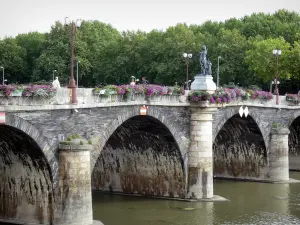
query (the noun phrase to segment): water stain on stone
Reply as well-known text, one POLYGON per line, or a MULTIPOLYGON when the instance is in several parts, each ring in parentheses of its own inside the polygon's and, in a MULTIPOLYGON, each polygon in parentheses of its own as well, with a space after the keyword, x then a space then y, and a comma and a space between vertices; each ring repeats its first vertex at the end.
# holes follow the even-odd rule
POLYGON ((262 172, 267 166, 267 162, 266 149, 262 135, 255 121, 249 116, 246 118, 240 118, 237 114, 227 121, 221 129, 217 136, 213 145, 214 171, 214 175, 218 177, 239 178, 262 178, 266 175, 262 172))
POLYGON ((149 196, 172 197, 184 197, 185 193, 185 182, 183 168, 183 161, 177 145, 169 131, 164 126, 153 119, 144 119, 147 117, 139 117, 127 121, 115 131, 108 141, 97 161, 92 174, 92 185, 93 189, 113 192, 120 192, 128 194, 136 194, 149 196))
POLYGON ((7 220, 19 220, 19 218, 29 223, 50 224, 53 218, 53 196, 51 176, 48 164, 39 147, 35 144, 33 140, 24 133, 8 126, 0 126, 0 218, 7 220))

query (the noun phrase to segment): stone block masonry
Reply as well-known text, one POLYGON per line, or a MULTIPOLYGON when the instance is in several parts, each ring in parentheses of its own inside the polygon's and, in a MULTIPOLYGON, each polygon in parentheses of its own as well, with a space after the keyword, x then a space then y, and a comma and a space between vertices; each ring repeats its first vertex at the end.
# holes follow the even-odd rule
POLYGON ((220 178, 224 178, 260 180, 269 179, 268 174, 268 158, 264 140, 260 131, 255 121, 249 116, 246 118, 239 115, 234 115, 223 125, 216 138, 213 145, 214 169, 214 176, 220 178))
POLYGON ((5 221, 11 223, 18 220, 27 224, 52 224, 53 214, 53 193, 50 170, 49 170, 46 159, 39 148, 30 137, 23 132, 11 127, 4 125, 0 125, 0 221, 5 221))
POLYGON ((213 198, 213 168, 212 145, 212 115, 216 110, 216 108, 203 108, 191 107, 191 123, 190 134, 191 138, 190 147, 188 153, 188 191, 187 196, 189 198, 198 199, 213 198))
POLYGON ((110 137, 102 151, 93 170, 92 177, 92 185, 93 189, 106 191, 140 195, 166 197, 176 197, 185 198, 185 179, 183 167, 183 160, 179 149, 172 135, 165 126, 155 119, 150 117, 140 116, 128 120, 121 125, 110 137))
POLYGON ((269 175, 271 180, 276 181, 285 181, 289 180, 289 159, 288 136, 290 132, 288 128, 273 128, 271 131, 270 145, 269 160, 270 167, 269 170, 269 175))
POLYGON ((194 199, 209 201, 213 199, 213 169, 218 177, 237 179, 253 179, 267 181, 288 181, 288 150, 293 159, 292 164, 294 169, 300 168, 300 137, 300 108, 290 107, 284 108, 248 105, 249 116, 241 118, 238 113, 242 103, 229 106, 221 106, 217 112, 215 106, 197 107, 187 104, 162 105, 149 103, 146 116, 140 116, 140 104, 124 105, 86 105, 74 106, 70 105, 34 106, 19 107, 7 106, 0 111, 6 112, 6 124, 0 126, 0 178, 0 206, 0 219, 23 221, 29 223, 67 225, 92 225, 91 179, 91 169, 93 172, 93 187, 97 189, 134 194, 194 199), (59 145, 61 138, 75 133, 91 140, 92 145, 85 144, 81 145, 77 142, 59 145), (271 128, 277 123, 286 129, 274 131, 271 128), (93 142, 93 137, 97 137, 97 142, 93 142), (288 135, 287 127, 291 131, 288 135))
POLYGON ((92 198, 91 191, 91 183, 90 152, 92 149, 92 145, 85 144, 81 145, 79 143, 71 142, 67 143, 63 142, 59 146, 60 151, 59 156, 59 198, 57 203, 56 224, 65 225, 69 224, 76 225, 89 225, 93 224, 92 198))
POLYGON ((297 117, 292 123, 289 130, 290 130, 289 138, 288 142, 289 146, 289 169, 292 170, 300 171, 300 140, 299 136, 300 132, 300 117, 297 117))

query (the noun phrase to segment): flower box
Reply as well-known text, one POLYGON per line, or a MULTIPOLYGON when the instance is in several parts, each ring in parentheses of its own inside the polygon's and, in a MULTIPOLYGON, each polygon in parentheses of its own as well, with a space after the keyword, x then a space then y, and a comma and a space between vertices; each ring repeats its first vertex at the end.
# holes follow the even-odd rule
POLYGON ((132 95, 132 100, 135 101, 143 102, 145 99, 145 95, 142 93, 136 93, 132 95))
POLYGON ((191 91, 188 96, 188 99, 190 103, 196 103, 204 100, 208 100, 213 104, 236 104, 240 102, 241 99, 243 103, 252 104, 265 104, 265 102, 270 100, 274 97, 273 96, 272 94, 268 92, 248 89, 236 88, 219 88, 219 89, 214 92, 216 93, 211 94, 207 92, 203 91, 191 91))
POLYGON ((110 96, 102 95, 100 95, 99 98, 101 103, 106 103, 111 102, 111 100, 110 96))
POLYGON ((123 97, 122 95, 113 94, 111 95, 100 95, 100 102, 104 103, 117 102, 121 102, 123 97))
POLYGON ((132 92, 128 92, 124 94, 123 93, 121 100, 121 101, 125 102, 134 101, 133 97, 133 93, 132 92))
POLYGON ((113 94, 111 95, 110 96, 111 102, 121 102, 123 98, 123 95, 113 94))
POLYGON ((21 97, 23 92, 22 90, 16 90, 12 92, 10 96, 19 97, 21 97))
POLYGON ((148 100, 151 102, 157 102, 161 101, 162 97, 161 95, 151 95, 153 96, 148 96, 148 100))
MULTIPOLYGON (((208 107, 210 104, 208 100, 206 101, 199 101, 196 103, 191 103, 191 105, 199 107, 208 107)), ((220 104, 215 104, 217 106, 220 104)))
POLYGON ((170 95, 163 95, 162 97, 162 101, 169 102, 179 102, 179 99, 181 95, 177 94, 172 94, 170 95))

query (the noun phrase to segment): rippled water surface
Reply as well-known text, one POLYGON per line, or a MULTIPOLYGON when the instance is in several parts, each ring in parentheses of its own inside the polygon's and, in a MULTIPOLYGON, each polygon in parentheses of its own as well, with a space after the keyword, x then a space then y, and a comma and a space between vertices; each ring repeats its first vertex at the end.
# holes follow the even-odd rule
MULTIPOLYGON (((193 202, 195 203, 166 200, 160 200, 134 197, 105 195, 98 192, 93 192, 93 198, 94 218, 101 221, 106 225, 185 225, 236 224, 272 224, 277 225, 296 224, 300 224, 300 184, 275 184, 248 182, 237 182, 231 181, 215 180, 214 193, 231 200, 227 202, 193 202)), ((300 173, 292 173, 289 176, 300 181, 300 173)))

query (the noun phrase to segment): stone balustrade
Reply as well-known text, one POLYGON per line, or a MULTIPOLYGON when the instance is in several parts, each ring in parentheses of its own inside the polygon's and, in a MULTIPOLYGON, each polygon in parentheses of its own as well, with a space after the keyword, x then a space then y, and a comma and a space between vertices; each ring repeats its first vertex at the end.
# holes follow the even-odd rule
MULTIPOLYGON (((186 96, 172 95, 154 96, 149 98, 142 94, 136 94, 132 96, 128 99, 120 95, 115 95, 107 96, 93 93, 93 88, 77 88, 77 96, 78 104, 99 104, 101 105, 114 104, 122 102, 128 104, 132 103, 139 104, 158 104, 183 103, 188 104, 186 96)), ((52 98, 41 98, 31 97, 11 96, 7 97, 3 96, 0 96, 0 106, 23 106, 46 105, 66 105, 70 104, 71 96, 71 90, 67 88, 59 88, 57 92, 56 96, 52 98)), ((225 104, 209 104, 219 107, 239 105, 251 105, 267 107, 272 107, 276 106, 276 95, 270 100, 246 100, 238 99, 235 101, 225 104)), ((300 106, 294 105, 286 101, 286 96, 279 96, 279 105, 286 107, 300 107, 300 106)))

